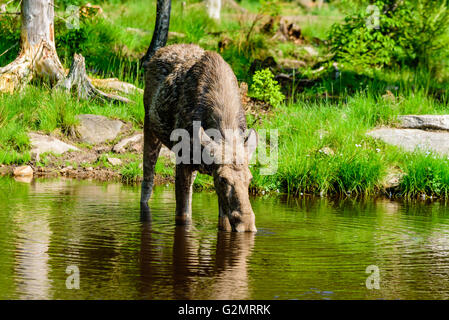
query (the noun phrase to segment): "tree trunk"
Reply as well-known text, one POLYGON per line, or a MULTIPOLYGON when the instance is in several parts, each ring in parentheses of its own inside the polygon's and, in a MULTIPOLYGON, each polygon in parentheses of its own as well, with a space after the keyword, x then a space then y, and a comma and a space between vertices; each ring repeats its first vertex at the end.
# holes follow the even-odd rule
POLYGON ((53 84, 63 78, 65 74, 64 70, 56 52, 54 37, 54 15, 53 0, 23 0, 21 11, 21 48, 19 56, 10 64, 0 69, 0 91, 12 92, 22 89, 32 78, 36 76, 49 79, 53 84))
POLYGON ((131 102, 128 99, 113 95, 107 94, 95 88, 91 83, 86 74, 84 62, 84 58, 80 55, 75 55, 73 63, 69 73, 66 78, 66 73, 60 61, 56 51, 54 32, 54 0, 22 0, 21 9, 21 48, 19 56, 7 66, 0 68, 0 92, 12 92, 20 90, 24 87, 34 78, 40 78, 49 82, 53 86, 71 91, 72 86, 76 86, 79 98, 99 98, 104 101, 110 101, 131 102))

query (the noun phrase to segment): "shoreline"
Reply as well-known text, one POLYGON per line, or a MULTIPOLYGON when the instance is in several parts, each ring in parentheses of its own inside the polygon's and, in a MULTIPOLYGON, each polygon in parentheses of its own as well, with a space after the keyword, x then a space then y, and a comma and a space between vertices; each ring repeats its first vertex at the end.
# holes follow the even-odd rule
MULTIPOLYGON (((31 164, 26 166, 10 165, 0 165, 0 177, 8 177, 18 182, 26 183, 30 183, 35 179, 65 178, 76 180, 82 180, 100 182, 112 182, 127 185, 137 186, 141 184, 142 176, 137 176, 133 182, 125 182, 119 168, 106 168, 89 166, 74 168, 71 166, 50 166, 44 167, 31 164), (14 171, 19 168, 27 167, 28 166, 32 168, 34 174, 26 176, 14 175, 14 171)), ((417 200, 424 201, 447 200, 447 198, 421 194, 420 196, 410 197, 400 195, 398 188, 396 187, 391 190, 378 190, 369 194, 359 193, 338 193, 321 195, 319 194, 301 192, 293 193, 289 193, 273 191, 266 191, 262 188, 255 186, 251 186, 249 192, 250 196, 265 197, 284 197, 297 199, 312 198, 318 199, 339 200, 353 199, 359 201, 381 199, 395 201, 400 201, 417 200)), ((166 175, 159 173, 155 173, 154 180, 154 186, 168 185, 166 184, 174 185, 175 177, 172 175, 166 175)), ((210 191, 214 191, 213 185, 207 184, 201 184, 201 181, 194 189, 195 192, 210 191)))

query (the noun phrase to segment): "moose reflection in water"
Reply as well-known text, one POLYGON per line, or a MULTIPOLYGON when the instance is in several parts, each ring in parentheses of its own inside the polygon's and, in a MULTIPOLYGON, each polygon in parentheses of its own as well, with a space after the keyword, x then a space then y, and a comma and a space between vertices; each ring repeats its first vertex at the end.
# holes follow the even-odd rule
MULTIPOLYGON (((172 292, 174 299, 249 299, 248 270, 247 262, 254 246, 255 238, 255 233, 230 233, 221 231, 217 231, 217 238, 215 246, 209 238, 200 239, 194 233, 195 225, 176 226, 174 232, 172 274, 172 279, 166 279, 173 283, 172 292)), ((144 298, 154 298, 161 272, 167 272, 154 262, 162 258, 158 254, 158 241, 153 239, 151 212, 148 206, 141 206, 142 236, 140 252, 140 266, 141 270, 140 293, 144 298)))

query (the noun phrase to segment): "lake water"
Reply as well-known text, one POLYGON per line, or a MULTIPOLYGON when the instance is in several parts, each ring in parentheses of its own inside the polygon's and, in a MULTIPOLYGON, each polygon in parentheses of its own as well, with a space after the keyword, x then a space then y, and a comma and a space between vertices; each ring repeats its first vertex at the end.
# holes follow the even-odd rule
POLYGON ((449 206, 443 202, 396 202, 383 199, 364 201, 350 199, 342 200, 271 197, 251 199, 256 216, 257 234, 247 233, 237 234, 217 231, 218 213, 216 194, 209 192, 195 193, 193 197, 193 224, 190 228, 174 226, 174 188, 163 186, 157 187, 150 202, 151 215, 141 215, 139 204, 139 188, 114 183, 68 180, 40 180, 27 184, 0 177, 0 299, 445 299, 449 298, 449 206), (366 279, 377 275, 365 272, 368 266, 379 270, 379 289, 367 289, 366 279), (67 289, 67 277, 79 269, 79 289, 67 289))

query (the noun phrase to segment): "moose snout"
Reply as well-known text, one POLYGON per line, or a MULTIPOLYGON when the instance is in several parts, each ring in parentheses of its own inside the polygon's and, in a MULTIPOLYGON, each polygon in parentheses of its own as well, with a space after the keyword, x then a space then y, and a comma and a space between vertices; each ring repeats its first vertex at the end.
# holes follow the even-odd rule
POLYGON ((257 230, 255 224, 255 215, 253 211, 251 209, 251 211, 244 213, 242 213, 237 211, 233 211, 230 216, 229 219, 232 229, 232 231, 243 232, 257 232, 257 230))

